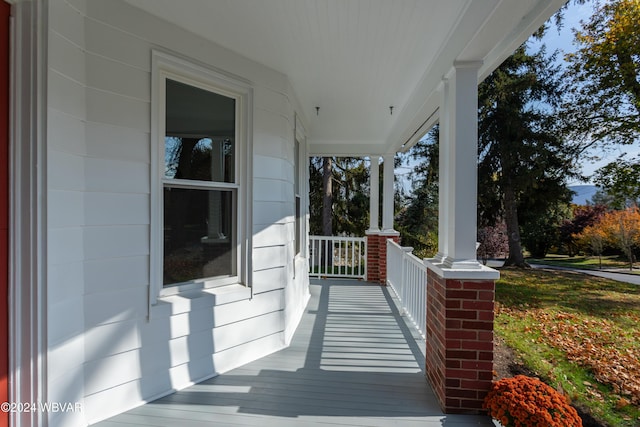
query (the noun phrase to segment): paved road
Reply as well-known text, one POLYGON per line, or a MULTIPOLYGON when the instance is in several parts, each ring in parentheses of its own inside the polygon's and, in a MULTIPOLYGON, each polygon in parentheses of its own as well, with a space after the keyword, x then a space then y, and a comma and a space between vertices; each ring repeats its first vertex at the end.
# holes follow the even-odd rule
POLYGON ((568 270, 605 278, 627 283, 635 284, 636 285, 640 285, 640 275, 607 271, 603 271, 571 268, 566 267, 554 266, 535 264, 531 264, 533 268, 542 268, 564 270, 568 270))
MULTIPOLYGON (((640 275, 636 275, 623 272, 601 271, 596 270, 580 269, 566 267, 536 264, 530 264, 534 268, 539 268, 563 270, 573 271, 609 279, 632 284, 640 285, 640 275)), ((488 265, 491 267, 501 267, 503 263, 502 261, 495 261, 491 260, 488 265)))

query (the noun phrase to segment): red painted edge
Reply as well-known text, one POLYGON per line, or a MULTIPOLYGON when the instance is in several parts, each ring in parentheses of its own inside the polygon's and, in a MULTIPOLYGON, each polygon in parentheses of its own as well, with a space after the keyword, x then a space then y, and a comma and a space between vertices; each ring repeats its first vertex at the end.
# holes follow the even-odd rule
MULTIPOLYGON (((8 321, 8 260, 9 256, 8 245, 9 181, 9 164, 8 160, 9 154, 9 96, 10 66, 9 62, 10 54, 10 29, 9 25, 10 13, 10 4, 0 0, 0 303, 2 307, 0 311, 0 403, 8 401, 9 340, 8 321)), ((9 414, 0 411, 0 427, 7 427, 9 423, 9 414)))

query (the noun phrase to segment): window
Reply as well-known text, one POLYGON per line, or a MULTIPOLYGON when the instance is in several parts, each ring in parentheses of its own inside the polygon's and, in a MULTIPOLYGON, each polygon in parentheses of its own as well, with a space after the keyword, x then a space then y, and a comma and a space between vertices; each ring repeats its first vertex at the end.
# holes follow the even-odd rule
POLYGON ((296 256, 301 254, 302 227, 301 206, 300 172, 301 174, 300 165, 300 143, 296 138, 294 145, 294 161, 295 165, 294 170, 294 186, 295 208, 295 254, 296 256))
POLYGON ((250 237, 246 230, 250 218, 246 208, 248 198, 246 186, 248 171, 247 150, 248 140, 246 131, 250 90, 244 85, 235 84, 228 77, 158 52, 154 52, 154 84, 157 92, 153 101, 154 132, 152 148, 156 161, 152 166, 152 230, 152 249, 151 276, 156 288, 165 290, 152 295, 153 302, 158 293, 170 293, 195 287, 207 287, 246 282, 247 261, 246 250, 250 237))

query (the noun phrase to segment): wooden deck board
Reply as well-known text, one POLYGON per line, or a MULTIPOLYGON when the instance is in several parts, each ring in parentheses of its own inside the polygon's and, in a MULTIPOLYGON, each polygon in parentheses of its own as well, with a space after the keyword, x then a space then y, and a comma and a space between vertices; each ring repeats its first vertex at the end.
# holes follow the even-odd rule
POLYGON ((98 427, 149 427, 174 425, 183 427, 228 426, 292 427, 305 426, 436 427, 493 426, 488 417, 442 414, 424 374, 424 354, 417 341, 418 334, 408 326, 400 315, 386 288, 364 282, 344 280, 316 280, 311 285, 312 299, 290 347, 274 354, 97 424, 98 427))

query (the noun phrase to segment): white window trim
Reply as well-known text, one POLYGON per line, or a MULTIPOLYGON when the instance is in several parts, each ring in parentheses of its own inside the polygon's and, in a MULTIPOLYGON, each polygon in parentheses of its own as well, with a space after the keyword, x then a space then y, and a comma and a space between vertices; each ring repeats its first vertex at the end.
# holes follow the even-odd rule
MULTIPOLYGON (((298 158, 296 160, 299 166, 298 175, 299 185, 298 194, 300 198, 300 208, 301 220, 299 225, 300 229, 299 231, 301 240, 300 245, 300 252, 294 255, 296 259, 306 259, 308 256, 308 203, 309 187, 308 180, 308 149, 305 129, 298 115, 295 115, 294 144, 298 141, 299 147, 298 158)), ((294 215, 295 213, 295 205, 294 207, 294 215)))
POLYGON ((151 162, 150 203, 151 213, 149 306, 154 305, 159 297, 171 295, 190 290, 237 283, 251 287, 252 207, 252 133, 253 89, 249 82, 206 65, 158 50, 152 50, 151 131, 151 162), (236 183, 229 184, 229 188, 237 188, 236 223, 238 254, 237 276, 228 281, 213 279, 198 280, 174 286, 164 287, 162 275, 163 257, 163 220, 164 156, 165 103, 166 87, 165 82, 167 78, 227 96, 236 100, 236 125, 237 133, 235 150, 236 158, 236 183))

